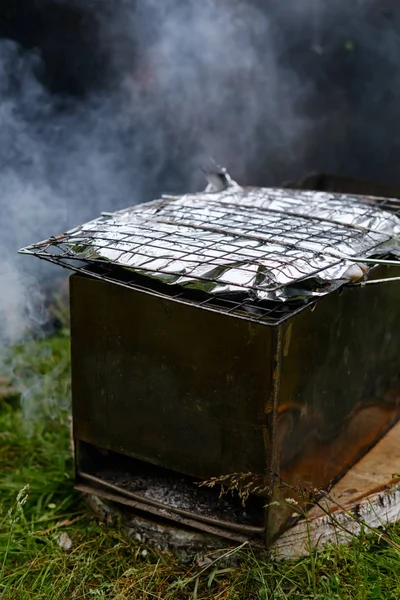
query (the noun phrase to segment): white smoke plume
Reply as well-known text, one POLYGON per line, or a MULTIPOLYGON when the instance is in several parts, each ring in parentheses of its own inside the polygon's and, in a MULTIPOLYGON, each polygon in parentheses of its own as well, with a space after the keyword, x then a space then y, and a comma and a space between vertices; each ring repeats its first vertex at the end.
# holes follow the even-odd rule
POLYGON ((392 2, 334 0, 326 4, 316 0, 274 2, 270 0, 113 0, 47 0, 9 4, 15 28, 0 28, 0 345, 15 341, 35 322, 40 325, 45 315, 39 289, 63 274, 33 258, 16 255, 19 248, 63 231, 106 210, 113 210, 152 199, 162 193, 192 191, 205 186, 199 168, 210 156, 225 166, 241 184, 279 184, 319 169, 345 175, 395 181, 400 157, 398 138, 400 75, 399 11, 392 2), (40 28, 28 14, 19 32, 18 13, 13 11, 18 5, 29 6, 40 21, 40 28))

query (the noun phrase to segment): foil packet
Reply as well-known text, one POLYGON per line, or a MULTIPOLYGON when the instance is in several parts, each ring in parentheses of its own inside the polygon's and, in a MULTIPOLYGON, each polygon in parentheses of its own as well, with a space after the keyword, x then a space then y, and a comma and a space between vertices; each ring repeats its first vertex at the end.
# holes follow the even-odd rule
POLYGON ((352 280, 364 275, 367 269, 359 259, 373 257, 375 252, 381 255, 385 246, 398 247, 400 234, 400 218, 356 197, 333 193, 264 188, 242 188, 235 186, 218 193, 213 192, 168 196, 113 213, 107 213, 60 236, 69 257, 89 262, 107 262, 169 285, 175 285, 217 295, 243 294, 254 300, 282 302, 304 296, 321 296, 352 280))

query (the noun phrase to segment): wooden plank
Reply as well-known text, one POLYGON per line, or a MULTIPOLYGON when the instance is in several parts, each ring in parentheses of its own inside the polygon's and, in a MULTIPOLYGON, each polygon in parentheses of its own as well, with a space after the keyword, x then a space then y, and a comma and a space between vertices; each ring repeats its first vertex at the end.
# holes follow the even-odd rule
POLYGON ((293 527, 280 536, 272 548, 279 558, 294 558, 306 555, 311 548, 320 548, 333 543, 346 543, 363 531, 367 534, 373 528, 378 528, 400 520, 400 441, 400 421, 388 432, 382 440, 343 477, 334 487, 327 498, 320 502, 321 507, 315 506, 308 511, 307 519, 302 519, 293 527))

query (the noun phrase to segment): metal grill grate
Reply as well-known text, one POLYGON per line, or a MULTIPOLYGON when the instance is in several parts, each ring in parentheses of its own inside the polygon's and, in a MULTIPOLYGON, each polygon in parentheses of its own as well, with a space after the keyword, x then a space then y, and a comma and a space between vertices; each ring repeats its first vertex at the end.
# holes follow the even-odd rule
POLYGON ((220 194, 195 194, 178 197, 167 197, 115 213, 104 213, 101 217, 67 233, 30 246, 21 251, 91 276, 211 310, 223 311, 250 320, 270 324, 279 323, 318 298, 345 283, 344 273, 354 262, 351 257, 371 256, 377 248, 400 236, 400 203, 395 200, 366 197, 360 198, 328 193, 274 189, 248 189, 220 194))

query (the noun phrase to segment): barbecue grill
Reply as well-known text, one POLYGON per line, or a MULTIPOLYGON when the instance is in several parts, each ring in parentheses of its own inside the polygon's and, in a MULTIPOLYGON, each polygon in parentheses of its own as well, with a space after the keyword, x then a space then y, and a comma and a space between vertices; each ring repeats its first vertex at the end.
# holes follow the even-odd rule
POLYGON ((104 213, 96 220, 21 250, 75 271, 70 280, 73 420, 76 455, 76 476, 79 489, 128 505, 140 514, 236 541, 250 540, 255 544, 268 544, 293 521, 293 506, 284 500, 289 496, 306 503, 305 490, 324 490, 346 472, 400 417, 400 382, 398 328, 400 309, 399 261, 400 205, 396 200, 297 190, 236 187, 222 191, 166 197, 114 213, 104 213), (248 497, 244 507, 236 494, 219 498, 217 487, 221 483, 248 497), (198 485, 208 481, 216 487, 198 485))

